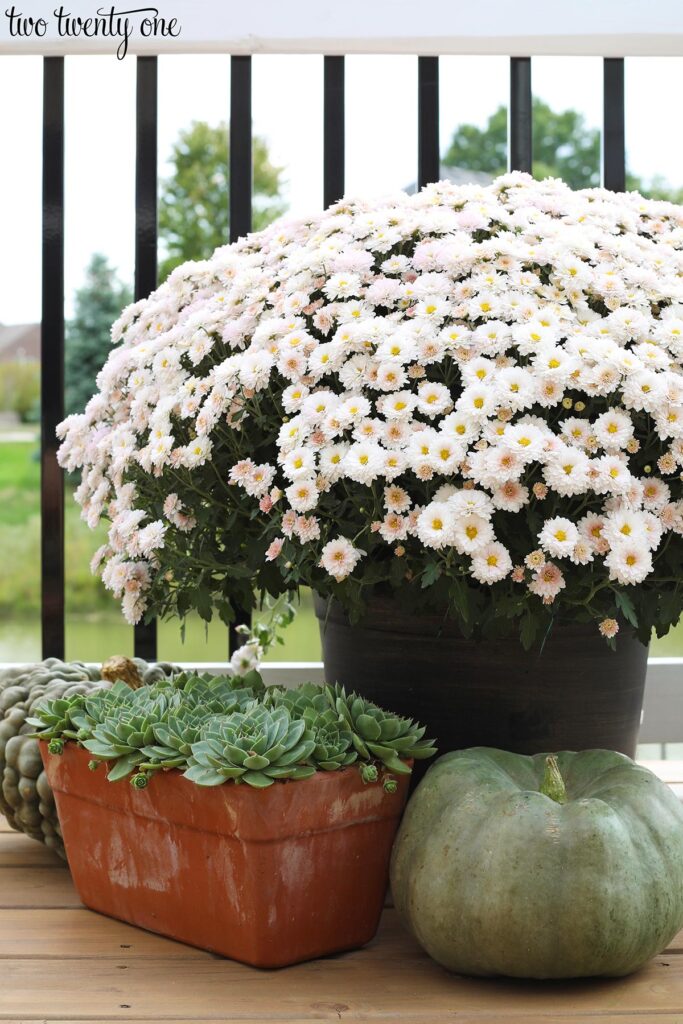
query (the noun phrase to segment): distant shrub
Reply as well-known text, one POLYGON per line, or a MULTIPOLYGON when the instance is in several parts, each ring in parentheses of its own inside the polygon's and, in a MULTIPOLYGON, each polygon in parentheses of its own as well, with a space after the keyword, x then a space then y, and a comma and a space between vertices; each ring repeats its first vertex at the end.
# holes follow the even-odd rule
POLYGON ((37 360, 0 363, 0 412, 15 412, 23 423, 30 420, 31 414, 39 400, 40 392, 40 366, 37 360))

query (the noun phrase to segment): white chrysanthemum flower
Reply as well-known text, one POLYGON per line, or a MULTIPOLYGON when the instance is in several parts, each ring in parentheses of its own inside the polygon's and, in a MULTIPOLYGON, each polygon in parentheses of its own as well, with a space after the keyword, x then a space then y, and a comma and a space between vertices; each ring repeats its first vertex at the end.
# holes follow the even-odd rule
POLYGON ((379 398, 377 402, 377 411, 390 420, 399 419, 405 420, 411 417, 417 403, 417 399, 415 395, 408 391, 399 391, 389 395, 385 395, 379 398))
POLYGON ((385 454, 380 445, 372 442, 357 442, 351 444, 343 460, 342 471, 344 476, 361 484, 370 484, 378 477, 382 470, 385 454))
POLYGON ((579 532, 574 523, 563 517, 554 517, 546 521, 538 537, 540 547, 549 554, 556 557, 565 557, 570 556, 579 540, 579 532))
POLYGON ((417 393, 417 408, 422 414, 432 418, 445 413, 452 408, 452 399, 449 389, 442 384, 425 381, 418 386, 417 393))
POLYGON ((412 506, 412 500, 406 491, 402 488, 396 485, 392 485, 385 488, 384 493, 384 504, 388 512, 398 514, 403 514, 409 511, 412 506))
POLYGON ((632 585, 642 582, 653 569, 652 555, 644 543, 626 541, 613 547, 605 557, 605 564, 609 572, 610 579, 626 585, 632 585))
POLYGON ((488 585, 498 582, 506 577, 512 569, 512 562, 509 552, 503 544, 494 541, 485 545, 473 554, 470 573, 478 582, 488 585))
POLYGON ((617 495, 626 494, 633 480, 625 460, 622 456, 613 456, 607 455, 593 460, 593 466, 597 472, 593 485, 597 493, 611 493, 617 495))
POLYGON ((475 488, 457 488, 447 499, 449 504, 459 517, 471 515, 489 519, 493 513, 493 505, 490 496, 484 492, 475 488))
MULTIPOLYGON (((452 530, 453 542, 458 551, 462 554, 473 554, 495 539, 492 525, 489 518, 475 513, 465 515, 456 515, 452 530)), ((451 510, 454 506, 454 499, 450 499, 447 505, 451 510)))
POLYGON ((589 542, 593 551, 604 553, 608 550, 608 543, 603 536, 605 521, 605 517, 594 513, 588 513, 578 522, 578 528, 581 536, 589 542))
POLYGON ((497 405, 494 388, 484 385, 470 385, 465 388, 455 404, 455 413, 466 416, 473 422, 481 422, 491 415, 495 410, 497 405))
POLYGON ((560 425, 563 435, 569 444, 584 449, 587 445, 591 436, 591 425, 589 421, 575 417, 571 417, 561 421, 560 425))
POLYGON ((646 508, 657 511, 661 509, 670 501, 671 495, 671 491, 668 485, 662 479, 655 477, 643 477, 640 481, 643 487, 643 503, 646 508))
POLYGON ((346 578, 351 574, 363 555, 348 539, 342 537, 324 544, 319 563, 320 567, 324 569, 339 582, 346 578))
POLYGON ((296 512, 305 513, 311 510, 317 506, 319 499, 319 493, 314 479, 310 478, 300 478, 285 489, 285 495, 292 509, 296 512))
POLYGON ((453 412, 445 416, 441 421, 439 425, 441 431, 452 436, 456 439, 466 443, 475 440, 479 435, 479 428, 473 417, 461 412, 453 412))
POLYGON ((349 445, 345 443, 325 445, 318 453, 318 461, 320 473, 326 478, 333 482, 337 480, 342 476, 343 470, 343 460, 348 451, 349 445))
POLYGON ((558 449, 549 454, 543 473, 544 478, 549 487, 562 496, 573 496, 587 491, 589 486, 589 479, 590 461, 583 451, 562 444, 558 449))
POLYGON ((191 469, 204 464, 210 456, 213 444, 212 440, 209 437, 200 435, 186 445, 182 452, 182 463, 186 468, 191 469))
POLYGON ((446 475, 452 475, 459 467, 463 454, 463 447, 460 443, 456 442, 440 431, 432 440, 429 446, 429 457, 431 464, 436 472, 446 475))
POLYGON ((531 423, 509 425, 502 436, 501 443, 504 447, 520 456, 526 462, 535 461, 543 456, 546 444, 546 438, 542 431, 531 423))
POLYGON ((560 591, 565 588, 566 582, 563 574, 559 567, 551 562, 546 562, 535 571, 532 580, 529 584, 528 588, 531 593, 542 598, 545 603, 552 603, 560 591))
POLYGON ((496 391, 496 397, 499 404, 505 406, 514 411, 522 411, 531 407, 536 399, 538 388, 538 383, 531 371, 519 366, 510 366, 503 368, 497 372, 494 383, 496 391))
POLYGON ((529 489, 515 480, 508 480, 494 489, 492 496, 492 502, 495 507, 504 511, 511 512, 519 512, 529 501, 529 489))
POLYGON ((387 513, 378 530, 381 537, 388 543, 405 540, 408 534, 408 518, 394 513, 387 513))
POLYGON ((416 531, 418 537, 425 546, 439 550, 452 544, 453 532, 455 517, 453 511, 446 503, 438 502, 432 502, 417 516, 416 531))
POLYGON ((602 447, 606 449, 625 448, 633 436, 634 430, 631 418, 626 412, 616 408, 609 410, 598 417, 592 425, 592 431, 602 447))
POLYGON ((308 448, 304 446, 298 446, 289 451, 279 460, 285 475, 289 480, 295 480, 304 477, 309 477, 315 473, 315 457, 312 451, 308 448))
POLYGON ((612 548, 625 541, 634 541, 645 544, 646 536, 646 528, 643 513, 626 508, 622 508, 610 512, 605 516, 602 534, 612 548))

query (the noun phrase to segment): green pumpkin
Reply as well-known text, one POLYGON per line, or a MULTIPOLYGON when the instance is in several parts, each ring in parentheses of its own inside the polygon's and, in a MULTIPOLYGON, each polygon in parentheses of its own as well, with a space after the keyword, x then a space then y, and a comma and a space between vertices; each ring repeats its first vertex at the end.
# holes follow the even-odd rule
MULTIPOLYGON (((12 827, 44 843, 66 859, 54 799, 44 770, 37 740, 30 735, 35 730, 26 723, 42 700, 68 697, 76 693, 85 693, 111 683, 102 677, 100 665, 61 661, 53 657, 42 662, 0 670, 0 809, 12 827)), ((167 663, 149 665, 140 659, 134 659, 143 683, 152 683, 161 676, 170 674, 174 667, 167 663)))
POLYGON ((398 912, 425 950, 444 967, 461 974, 543 978, 628 975, 665 947, 683 925, 683 808, 666 784, 622 754, 601 750, 523 756, 488 748, 473 748, 446 754, 431 767, 411 798, 394 845, 391 870, 392 893, 398 912))

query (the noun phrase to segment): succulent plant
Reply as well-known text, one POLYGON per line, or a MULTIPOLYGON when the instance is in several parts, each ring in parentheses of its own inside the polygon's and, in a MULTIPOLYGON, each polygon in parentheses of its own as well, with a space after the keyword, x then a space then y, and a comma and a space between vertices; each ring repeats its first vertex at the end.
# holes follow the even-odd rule
POLYGON ((424 739, 425 728, 416 724, 413 720, 401 718, 385 711, 373 703, 352 692, 348 697, 344 688, 338 685, 327 689, 328 699, 352 733, 354 747, 362 759, 369 761, 375 758, 390 770, 404 775, 411 770, 406 759, 421 759, 431 757, 436 751, 432 741, 424 739))
POLYGON ((276 779, 302 779, 315 773, 315 766, 306 763, 313 752, 315 743, 303 719, 293 720, 284 706, 271 709, 255 705, 244 712, 236 712, 224 718, 217 718, 207 724, 200 740, 192 745, 192 754, 185 776, 200 785, 218 785, 229 779, 258 787, 271 786, 276 779))
MULTIPOLYGON (((359 754, 353 747, 353 736, 351 731, 339 717, 333 709, 328 706, 321 713, 314 708, 307 708, 302 715, 315 742, 311 758, 316 766, 322 770, 333 771, 348 766, 357 760, 359 754)), ((325 694, 321 694, 325 700, 325 694)))
POLYGON ((140 685, 119 681, 109 688, 87 693, 78 692, 43 702, 29 722, 50 745, 51 752, 60 753, 66 743, 76 741, 93 755, 92 767, 107 761, 110 782, 129 776, 134 788, 144 788, 156 772, 176 768, 199 785, 212 786, 231 780, 262 788, 277 780, 303 779, 319 771, 335 771, 357 764, 364 782, 381 781, 389 793, 397 787, 389 772, 410 773, 407 759, 431 756, 435 749, 423 736, 425 730, 409 720, 398 718, 355 694, 347 695, 343 688, 305 683, 296 688, 266 687, 256 671, 242 677, 212 676, 184 672, 140 685))

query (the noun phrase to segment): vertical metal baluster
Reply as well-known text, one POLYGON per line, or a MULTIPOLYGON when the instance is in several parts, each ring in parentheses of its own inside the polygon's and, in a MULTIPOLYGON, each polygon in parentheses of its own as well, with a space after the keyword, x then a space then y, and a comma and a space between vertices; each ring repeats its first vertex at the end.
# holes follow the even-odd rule
MULTIPOLYGON (((137 57, 136 130, 135 235, 135 300, 143 298, 156 288, 157 278, 157 58, 153 56, 137 57)), ((134 629, 134 645, 135 655, 146 660, 155 660, 157 656, 157 623, 155 619, 147 623, 139 623, 134 629)))
POLYGON ((603 179, 604 187, 613 191, 621 192, 625 191, 625 119, 624 58, 604 58, 604 86, 603 103, 604 107, 602 145, 603 162, 603 179))
MULTIPOLYGON (((234 242, 252 230, 252 195, 253 173, 252 138, 252 56, 231 56, 230 114, 229 215, 230 242, 234 242)), ((228 646, 229 654, 235 651, 244 642, 235 627, 251 623, 249 610, 236 608, 236 621, 228 629, 228 646)))
POLYGON ((324 143, 323 166, 323 186, 324 206, 327 207, 343 197, 345 186, 345 58, 341 56, 324 56, 324 143))
POLYGON ((230 242, 234 242, 252 230, 252 181, 253 173, 252 142, 252 67, 251 56, 231 56, 230 130, 230 155, 229 182, 230 204, 229 214, 230 232, 230 242))
POLYGON ((531 79, 531 57, 513 57, 510 61, 510 97, 509 120, 509 170, 532 172, 532 102, 531 79))
POLYGON ((64 658, 65 642, 64 534, 64 478, 56 457, 58 445, 55 430, 64 415, 64 57, 45 57, 43 61, 43 164, 42 187, 42 313, 41 336, 41 608, 42 656, 64 658))
POLYGON ((418 180, 417 184, 418 190, 428 183, 438 181, 440 177, 439 114, 439 57, 421 56, 418 59, 418 180))

